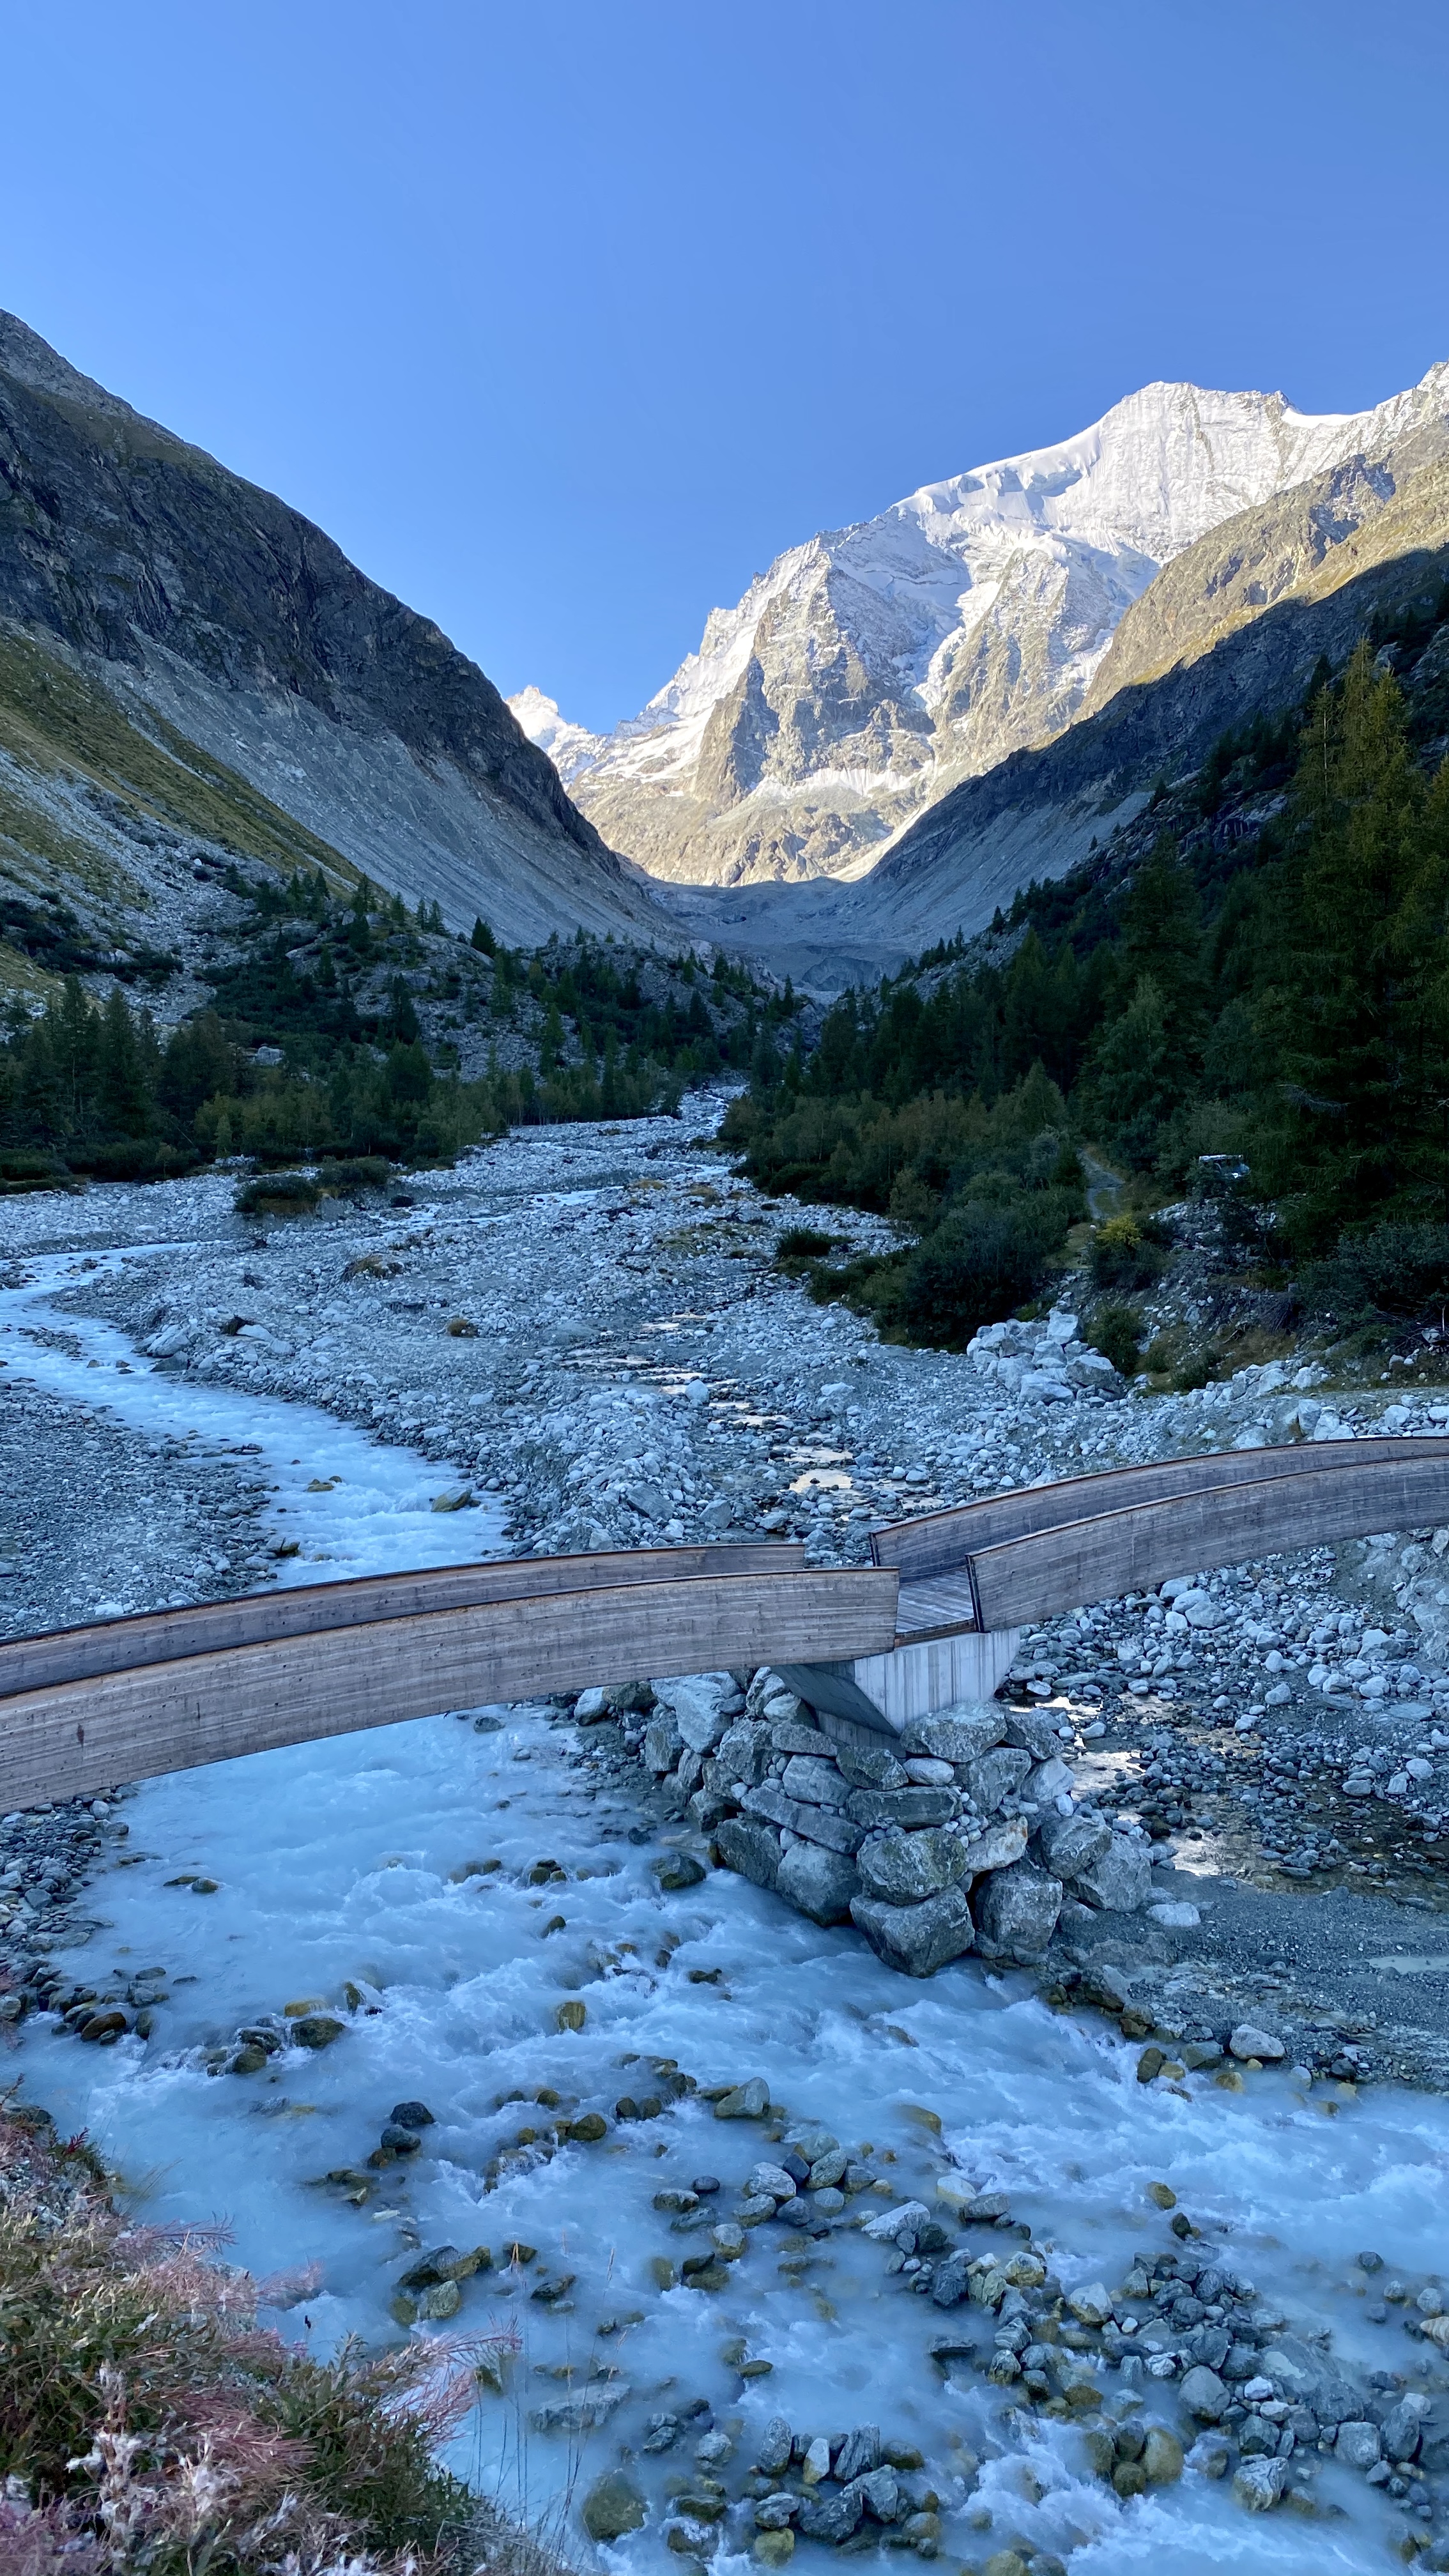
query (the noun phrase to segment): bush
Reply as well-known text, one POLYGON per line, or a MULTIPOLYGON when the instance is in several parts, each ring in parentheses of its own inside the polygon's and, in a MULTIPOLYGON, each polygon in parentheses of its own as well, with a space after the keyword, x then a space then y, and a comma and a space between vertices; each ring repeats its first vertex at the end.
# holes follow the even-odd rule
POLYGON ((1133 1289, 1145 1287, 1163 1268, 1163 1254, 1133 1215, 1122 1214, 1106 1220, 1096 1228, 1089 1250, 1089 1264, 1094 1284, 1101 1289, 1133 1289))
POLYGON ((1037 1204, 1002 1207, 976 1201, 958 1208, 916 1248, 906 1264, 900 1302, 902 1319, 914 1338, 952 1348, 963 1349, 982 1325, 1003 1318, 1036 1294, 1044 1282, 1049 1233, 1037 1204))
POLYGON ((1429 1317, 1442 1323, 1449 1308, 1449 1226, 1392 1222, 1379 1225, 1364 1235, 1341 1238, 1334 1254, 1306 1268, 1300 1285, 1303 1302, 1308 1311, 1351 1331, 1384 1317, 1405 1321, 1429 1317))
POLYGON ((457 2549, 474 2507, 468 2488, 435 2465, 434 2448, 465 2416, 476 2392, 472 2357, 416 2341, 367 2359, 354 2344, 321 2363, 257 2326, 258 2296, 287 2297, 283 2283, 260 2285, 203 2259, 217 2239, 134 2227, 105 2205, 77 2154, 0 2119, 0 2449, 8 2476, 0 2513, 0 2556, 27 2576, 279 2576, 283 2568, 403 2574, 457 2549))
POLYGON ((1141 1340, 1142 1318, 1136 1310, 1122 1301, 1109 1301, 1096 1311, 1091 1320, 1087 1336, 1090 1345, 1108 1359, 1123 1377, 1132 1377, 1141 1366, 1141 1340))
POLYGON ((393 1178, 393 1165, 383 1156, 362 1156, 324 1163, 319 1176, 322 1192, 326 1194, 351 1197, 371 1190, 383 1190, 393 1178))
POLYGON ((829 1254, 836 1239, 816 1229, 804 1226, 792 1226, 783 1234, 776 1248, 775 1258, 780 1264, 822 1258, 829 1254))
POLYGON ((234 1212, 244 1215, 263 1214, 286 1217, 312 1213, 323 1195, 320 1182, 301 1172, 261 1173, 240 1186, 234 1197, 234 1212))
POLYGON ((71 1188, 75 1186, 72 1175, 58 1157, 44 1152, 12 1149, 0 1153, 0 1194, 18 1194, 32 1191, 71 1188))

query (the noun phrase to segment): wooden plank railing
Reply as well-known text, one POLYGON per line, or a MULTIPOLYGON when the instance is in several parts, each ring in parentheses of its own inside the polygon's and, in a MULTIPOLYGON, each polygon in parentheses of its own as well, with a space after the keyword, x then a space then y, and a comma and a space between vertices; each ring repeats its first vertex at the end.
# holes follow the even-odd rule
POLYGON ((1172 1575, 1449 1519, 1449 1454, 1415 1458, 1418 1443, 1396 1442, 1397 1457, 1261 1475, 1251 1482, 1215 1483, 1156 1502, 1098 1514, 1005 1541, 974 1554, 970 1566, 982 1624, 989 1629, 1013 1627, 1157 1585, 1172 1575))
POLYGON ((813 1673, 825 1708, 878 1687, 902 1704, 885 1726, 894 1732, 941 1665, 940 1641, 978 1630, 994 1634, 1210 1566, 1449 1519, 1449 1439, 1382 1439, 1228 1453, 1068 1480, 877 1531, 874 1568, 812 1570, 793 1545, 724 1545, 492 1563, 299 1588, 22 1639, 0 1646, 0 1804, 9 1807, 92 1793, 110 1784, 435 1712, 663 1674, 762 1665, 785 1669, 807 1699, 813 1673))
POLYGON ((304 1586, 101 1622, 0 1643, 0 1700, 20 1691, 308 1634, 515 1599, 647 1583, 799 1571, 804 1565, 804 1547, 783 1541, 512 1559, 304 1586))
POLYGON ((897 1567, 906 1585, 962 1570, 978 1553, 1011 1540, 1105 1513, 1163 1501, 1210 1488, 1340 1468, 1358 1468, 1415 1457, 1449 1457, 1449 1435, 1406 1438, 1379 1436, 1353 1441, 1306 1443, 1206 1455, 1105 1472, 1015 1491, 887 1526, 872 1533, 874 1562, 897 1567))
POLYGON ((9 1807, 92 1793, 102 1786, 445 1710, 628 1681, 642 1676, 888 1652, 893 1644, 898 1579, 893 1571, 799 1571, 696 1575, 484 1602, 278 1638, 22 1690, 0 1703, 0 1799, 9 1807))

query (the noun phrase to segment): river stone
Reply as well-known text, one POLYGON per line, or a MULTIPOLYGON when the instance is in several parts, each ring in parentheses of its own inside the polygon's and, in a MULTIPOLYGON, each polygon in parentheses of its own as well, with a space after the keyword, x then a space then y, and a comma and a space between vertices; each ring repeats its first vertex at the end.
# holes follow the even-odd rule
POLYGON ((1028 1961, 1040 1957, 1050 1941, 1058 1919, 1063 1895, 1062 1882, 1035 1869, 1025 1860, 1009 1869, 993 1872, 975 1887, 973 1905, 979 1943, 984 1956, 1007 1956, 1028 1961))
POLYGON ((767 2422, 757 2450, 756 2459, 758 2468, 766 2475, 780 2475, 788 2468, 792 2454, 792 2430, 787 2418, 777 2415, 767 2422))
POLYGON ((931 2296, 934 2304, 946 2308, 960 2304, 968 2295, 971 2257, 967 2249, 958 2249, 936 2266, 932 2281, 931 2296))
POLYGON ((897 1907, 917 1904, 954 1885, 965 1872, 964 1849, 960 1841, 937 1828, 908 1833, 897 1825, 871 1835, 861 1845, 858 1856, 863 1896, 897 1907))
POLYGON ((1003 1746, 966 1763, 962 1775, 962 1784, 983 1817, 992 1814, 1005 1798, 1020 1786, 1031 1767, 1031 1754, 1015 1748, 1003 1746))
POLYGON ((1184 2376, 1180 2384, 1181 2399, 1188 2411, 1202 2421, 1215 2424, 1220 2421, 1230 2401, 1228 2389, 1216 2371, 1203 2364, 1190 2369, 1184 2376))
POLYGON ((860 2525, 864 2510, 864 2499, 857 2484, 829 2497, 807 2493, 801 2500, 797 2524, 802 2536, 823 2541, 838 2546, 853 2535, 860 2525))
POLYGON ((1052 1874, 1070 1882, 1080 1871, 1091 1869, 1108 1854, 1113 1839, 1111 1826, 1100 1816, 1080 1809, 1069 1817, 1049 1816, 1041 1826, 1039 1838, 1043 1861, 1052 1874))
POLYGON ((1432 2400, 1417 2392, 1409 2392, 1386 2416, 1381 2431, 1383 2455, 1393 2463, 1402 2463, 1413 2459, 1420 2446, 1425 2416, 1430 2410, 1432 2400))
POLYGON ((313 2051, 319 2051, 333 2044, 344 2032, 345 2023, 333 2017, 317 2012, 296 2017, 289 2023, 290 2035, 295 2042, 313 2051))
POLYGON ((729 2090, 714 2104, 714 2115, 717 2120, 756 2119, 764 2117, 769 2110, 769 2094, 767 2082, 761 2078, 754 2078, 729 2090))
POLYGON ((795 2543, 793 2530, 787 2525, 780 2528, 758 2530, 754 2539, 752 2553, 756 2561, 765 2567, 776 2568, 785 2566, 793 2556, 795 2543))
POLYGON ((617 2469, 606 2472, 595 2481, 583 2501, 581 2516, 587 2535, 597 2543, 613 2542, 642 2526, 646 2518, 646 2504, 642 2493, 624 2471, 617 2469))
POLYGON ((1231 2055, 1242 2062, 1255 2058, 1261 2063, 1277 2063, 1284 2059, 1287 2052, 1282 2040, 1254 2025, 1246 2023, 1236 2026, 1231 2032, 1228 2044, 1231 2055))
POLYGON ((1126 1835, 1113 1834, 1109 1848, 1101 1858, 1087 1869, 1079 1869, 1073 1883, 1073 1893, 1101 1910, 1131 1913, 1142 1911, 1151 1893, 1151 1868, 1147 1853, 1126 1835))
POLYGON ((885 1963, 908 1975, 924 1977, 973 1948, 976 1936, 969 1904, 960 1887, 948 1887, 916 1904, 895 1905, 863 1894, 852 1898, 850 1916, 885 1963))
POLYGON ((700 1883, 707 1876, 704 1864, 694 1855, 684 1850, 663 1854, 650 1865, 658 1885, 662 1892, 678 1892, 700 1883))
POLYGON ((867 2476, 879 2467, 881 2452, 881 2436, 878 2426, 868 2425, 855 2428, 846 2437, 834 2458, 833 2475, 843 2487, 855 2478, 867 2476))
POLYGON ((1280 2502, 1287 2482, 1288 2463, 1283 2459, 1254 2456, 1243 2460, 1233 2479, 1233 2493, 1238 2502, 1250 2511, 1259 2512, 1270 2510, 1280 2502))
POLYGON ((860 1876, 854 1860, 812 1842, 798 1842, 780 1855, 776 1885, 780 1894, 797 1909, 824 1926, 849 1920, 851 1900, 860 1889, 860 1876))
POLYGON ((773 1888, 776 1883, 781 1857, 779 1832, 762 1820, 749 1817, 731 1817, 723 1820, 716 1829, 715 1842, 725 1866, 762 1887, 773 1888))
POLYGON ((1184 2463, 1183 2448, 1175 2433, 1165 2426, 1155 2425, 1149 2430, 1142 2456, 1143 2466, 1149 2485, 1166 2485, 1181 2479, 1184 2463))
POLYGON ((1353 2468, 1364 2470, 1374 2467, 1381 2457, 1382 2444, 1378 2427, 1367 2420, 1344 2422, 1339 2425, 1334 2445, 1335 2456, 1353 2468))

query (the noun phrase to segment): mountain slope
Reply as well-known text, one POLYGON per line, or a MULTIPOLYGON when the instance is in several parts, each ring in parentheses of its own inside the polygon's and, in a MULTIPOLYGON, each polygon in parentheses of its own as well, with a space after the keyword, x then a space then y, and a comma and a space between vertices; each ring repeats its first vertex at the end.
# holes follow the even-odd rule
MULTIPOLYGON (((1280 599, 1187 655, 1164 674, 1118 688, 1107 704, 1041 749, 1017 753, 980 778, 963 781, 913 824, 876 868, 855 883, 675 890, 671 905, 693 933, 763 960, 818 992, 877 977, 942 939, 977 932, 1028 882, 1060 878, 1144 810, 1160 777, 1175 778, 1197 767, 1225 734, 1293 708, 1322 657, 1340 667, 1379 614, 1436 594, 1449 576, 1449 459, 1449 452, 1418 469, 1336 544, 1314 557, 1280 599)), ((1185 556, 1179 568, 1185 599, 1206 597, 1222 540, 1202 540, 1200 562, 1185 556)))
POLYGON ((1396 452, 1417 465, 1449 412, 1449 366, 1436 367, 1419 386, 1364 414, 1314 418, 1297 413, 1281 397, 1158 383, 1133 395, 1076 438, 923 488, 874 519, 782 554, 733 609, 712 611, 700 646, 638 717, 603 739, 567 723, 536 689, 511 702, 527 732, 553 755, 572 793, 611 841, 655 874, 681 883, 728 884, 863 875, 904 828, 951 786, 1061 732, 1096 694, 1115 636, 1170 563, 1223 523, 1335 469, 1371 479, 1396 452))
MULTIPOLYGON (((15 317, 0 315, 0 619, 84 687, 102 686, 136 737, 166 742, 201 773, 224 772, 281 819, 281 834, 416 901, 437 902, 453 927, 468 927, 480 910, 506 941, 533 944, 557 929, 669 936, 648 892, 571 804, 552 767, 525 738, 490 682, 432 625, 372 583, 310 522, 85 379, 15 317)), ((24 790, 11 746, 11 804, 24 790)))

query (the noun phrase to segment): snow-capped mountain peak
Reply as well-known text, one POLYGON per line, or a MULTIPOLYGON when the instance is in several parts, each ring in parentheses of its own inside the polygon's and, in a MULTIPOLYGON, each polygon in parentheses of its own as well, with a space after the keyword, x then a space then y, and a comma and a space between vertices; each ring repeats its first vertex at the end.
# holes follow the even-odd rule
POLYGON ((857 872, 878 857, 891 837, 949 785, 1061 730, 1077 712, 1120 619, 1165 564, 1222 522, 1353 456, 1377 457, 1449 410, 1449 365, 1436 366, 1417 386, 1366 413, 1310 416, 1281 396, 1157 382, 1136 391, 1077 436, 922 486, 869 521, 815 537, 781 555, 732 608, 712 609, 700 644, 637 716, 603 738, 566 723, 552 701, 531 689, 510 704, 608 840, 660 875, 708 883, 857 872))

